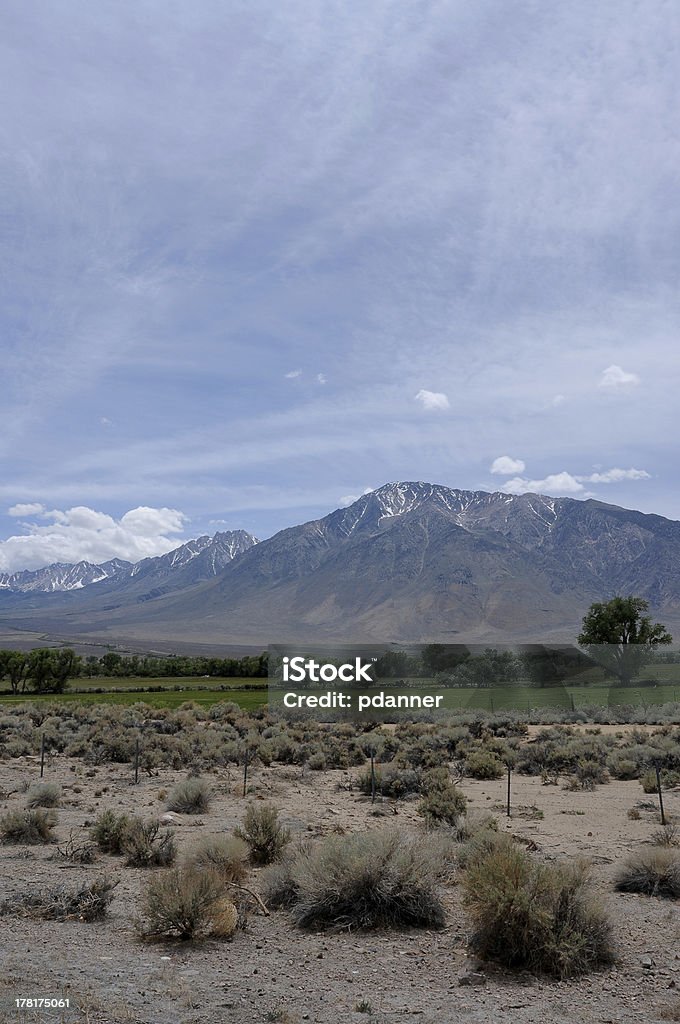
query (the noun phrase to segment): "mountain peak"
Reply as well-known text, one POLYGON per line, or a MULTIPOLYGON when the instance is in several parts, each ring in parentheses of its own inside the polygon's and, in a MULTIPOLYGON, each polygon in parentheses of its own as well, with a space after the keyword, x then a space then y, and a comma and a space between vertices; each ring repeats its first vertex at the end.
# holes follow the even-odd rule
POLYGON ((406 514, 425 506, 431 506, 460 517, 470 510, 486 508, 493 506, 505 507, 520 503, 524 506, 530 498, 535 499, 541 507, 550 507, 554 511, 555 500, 541 495, 509 495, 502 492, 494 492, 465 490, 421 481, 398 481, 388 483, 360 497, 348 508, 363 512, 370 507, 377 511, 379 520, 406 514))

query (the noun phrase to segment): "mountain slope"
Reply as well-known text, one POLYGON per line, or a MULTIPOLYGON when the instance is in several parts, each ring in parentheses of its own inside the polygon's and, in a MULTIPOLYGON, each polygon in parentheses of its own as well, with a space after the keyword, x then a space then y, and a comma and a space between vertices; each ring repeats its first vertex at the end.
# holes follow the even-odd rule
POLYGON ((319 520, 288 529, 242 552, 210 580, 182 589, 147 590, 148 600, 110 580, 77 593, 41 600, 42 607, 4 615, 9 622, 90 635, 173 639, 209 643, 242 642, 262 645, 283 640, 405 641, 418 640, 573 640, 589 603, 620 593, 635 593, 649 599, 653 612, 680 635, 680 523, 590 500, 465 491, 424 483, 399 483, 386 485, 319 520))

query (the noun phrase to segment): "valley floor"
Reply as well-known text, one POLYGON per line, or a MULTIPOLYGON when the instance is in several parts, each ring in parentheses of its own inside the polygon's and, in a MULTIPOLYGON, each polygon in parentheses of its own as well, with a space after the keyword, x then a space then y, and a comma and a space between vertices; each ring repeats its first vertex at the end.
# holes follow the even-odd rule
MULTIPOLYGON (((0 846, 0 899, 38 888, 82 882, 103 873, 120 879, 108 918, 99 924, 42 922, 6 915, 0 918, 0 1021, 87 1022, 91 1024, 262 1024, 279 1020, 282 1024, 490 1024, 506 1020, 518 1024, 629 1024, 680 1019, 680 910, 672 901, 614 893, 611 879, 623 857, 646 842, 658 824, 658 814, 638 782, 614 781, 591 792, 570 792, 518 775, 513 782, 514 816, 508 820, 502 813, 505 782, 463 781, 471 806, 497 813, 500 827, 536 844, 539 858, 587 858, 593 862, 594 898, 603 899, 613 919, 619 954, 618 965, 578 980, 562 982, 502 971, 474 963, 466 952, 467 923, 455 877, 446 891, 448 922, 444 930, 339 934, 301 932, 293 928, 284 912, 252 917, 231 942, 159 944, 139 941, 133 928, 139 896, 148 876, 144 870, 124 867, 121 858, 100 855, 96 864, 86 867, 52 859, 53 847, 0 846), (16 1011, 13 1001, 20 996, 63 996, 78 1009, 40 1013, 16 1011), (644 803, 638 820, 629 820, 627 811, 644 803)), ((372 803, 347 786, 353 772, 314 772, 276 765, 253 773, 249 798, 263 797, 279 806, 284 822, 301 838, 398 824, 404 830, 422 830, 415 803, 372 803)), ((185 775, 166 769, 131 786, 129 765, 106 765, 87 771, 81 762, 58 756, 49 768, 48 780, 60 782, 64 796, 56 832, 61 843, 72 834, 85 838, 88 825, 102 809, 129 810, 152 817, 164 809, 159 794, 185 775)), ((184 818, 176 833, 182 854, 206 833, 230 831, 241 819, 245 805, 236 771, 219 770, 209 775, 216 795, 208 814, 184 818)), ((0 764, 0 810, 23 806, 22 784, 37 778, 36 759, 22 758, 0 764)), ((680 791, 666 795, 667 813, 680 819, 680 791)), ((258 888, 257 869, 248 884, 258 888)))

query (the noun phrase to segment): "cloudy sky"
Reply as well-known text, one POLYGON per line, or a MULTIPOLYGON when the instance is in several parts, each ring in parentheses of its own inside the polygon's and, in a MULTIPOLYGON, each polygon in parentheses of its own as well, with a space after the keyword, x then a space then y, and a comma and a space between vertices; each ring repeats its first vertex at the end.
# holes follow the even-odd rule
POLYGON ((21 569, 53 561, 157 553, 200 533, 242 527, 261 536, 324 513, 388 480, 417 479, 474 489, 542 492, 600 499, 680 519, 676 447, 679 370, 680 10, 666 0, 542 3, 531 0, 285 0, 39 2, 24 0, 4 7, 0 37, 0 290, 1 393, 0 414, 0 569, 21 569))

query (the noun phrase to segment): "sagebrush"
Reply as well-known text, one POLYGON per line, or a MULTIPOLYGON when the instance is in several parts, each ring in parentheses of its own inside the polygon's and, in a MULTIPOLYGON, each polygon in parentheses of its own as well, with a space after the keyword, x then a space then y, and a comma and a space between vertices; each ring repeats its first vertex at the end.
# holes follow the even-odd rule
POLYGON ((31 786, 28 791, 26 798, 26 806, 30 808, 35 808, 39 807, 52 808, 56 807, 60 804, 61 792, 60 787, 54 783, 39 783, 31 786))
POLYGON ((278 905, 289 905, 293 919, 298 926, 305 928, 349 929, 423 927, 439 928, 446 920, 437 882, 438 866, 435 849, 425 840, 388 830, 330 837, 315 847, 300 851, 285 868, 269 879, 267 891, 278 905))
POLYGON ((57 822, 56 812, 52 809, 34 808, 32 809, 7 811, 0 819, 0 841, 7 843, 34 845, 45 843, 50 843, 54 841, 53 830, 57 822))
POLYGON ((195 777, 184 780, 176 785, 171 792, 167 804, 168 810, 189 815, 203 813, 209 809, 211 794, 210 788, 204 779, 195 777))
POLYGON ((228 938, 234 934, 238 925, 238 910, 226 894, 223 881, 216 871, 198 869, 192 866, 183 866, 152 876, 142 900, 142 915, 137 928, 143 936, 149 938, 174 938, 186 941, 207 937, 228 938))
POLYGON ((676 899, 680 898, 680 852, 672 846, 659 846, 644 850, 632 855, 620 869, 615 882, 617 890, 624 892, 645 894, 651 896, 661 896, 676 899))
POLYGON ((196 868, 213 869, 227 882, 240 883, 244 881, 248 873, 249 847, 244 840, 234 835, 210 836, 201 839, 188 856, 186 863, 196 868))
POLYGON ((290 831, 279 822, 278 811, 273 805, 265 804, 260 805, 250 804, 246 810, 242 825, 235 830, 235 835, 246 843, 250 852, 250 858, 253 863, 266 865, 272 863, 280 858, 291 837, 290 831))
POLYGON ((468 865, 464 881, 464 901, 472 922, 470 948, 479 958, 493 960, 510 968, 519 968, 564 978, 582 974, 614 960, 611 923, 605 913, 593 899, 587 885, 587 869, 580 864, 562 865, 536 863, 508 837, 497 837, 486 854, 474 858, 468 865))

